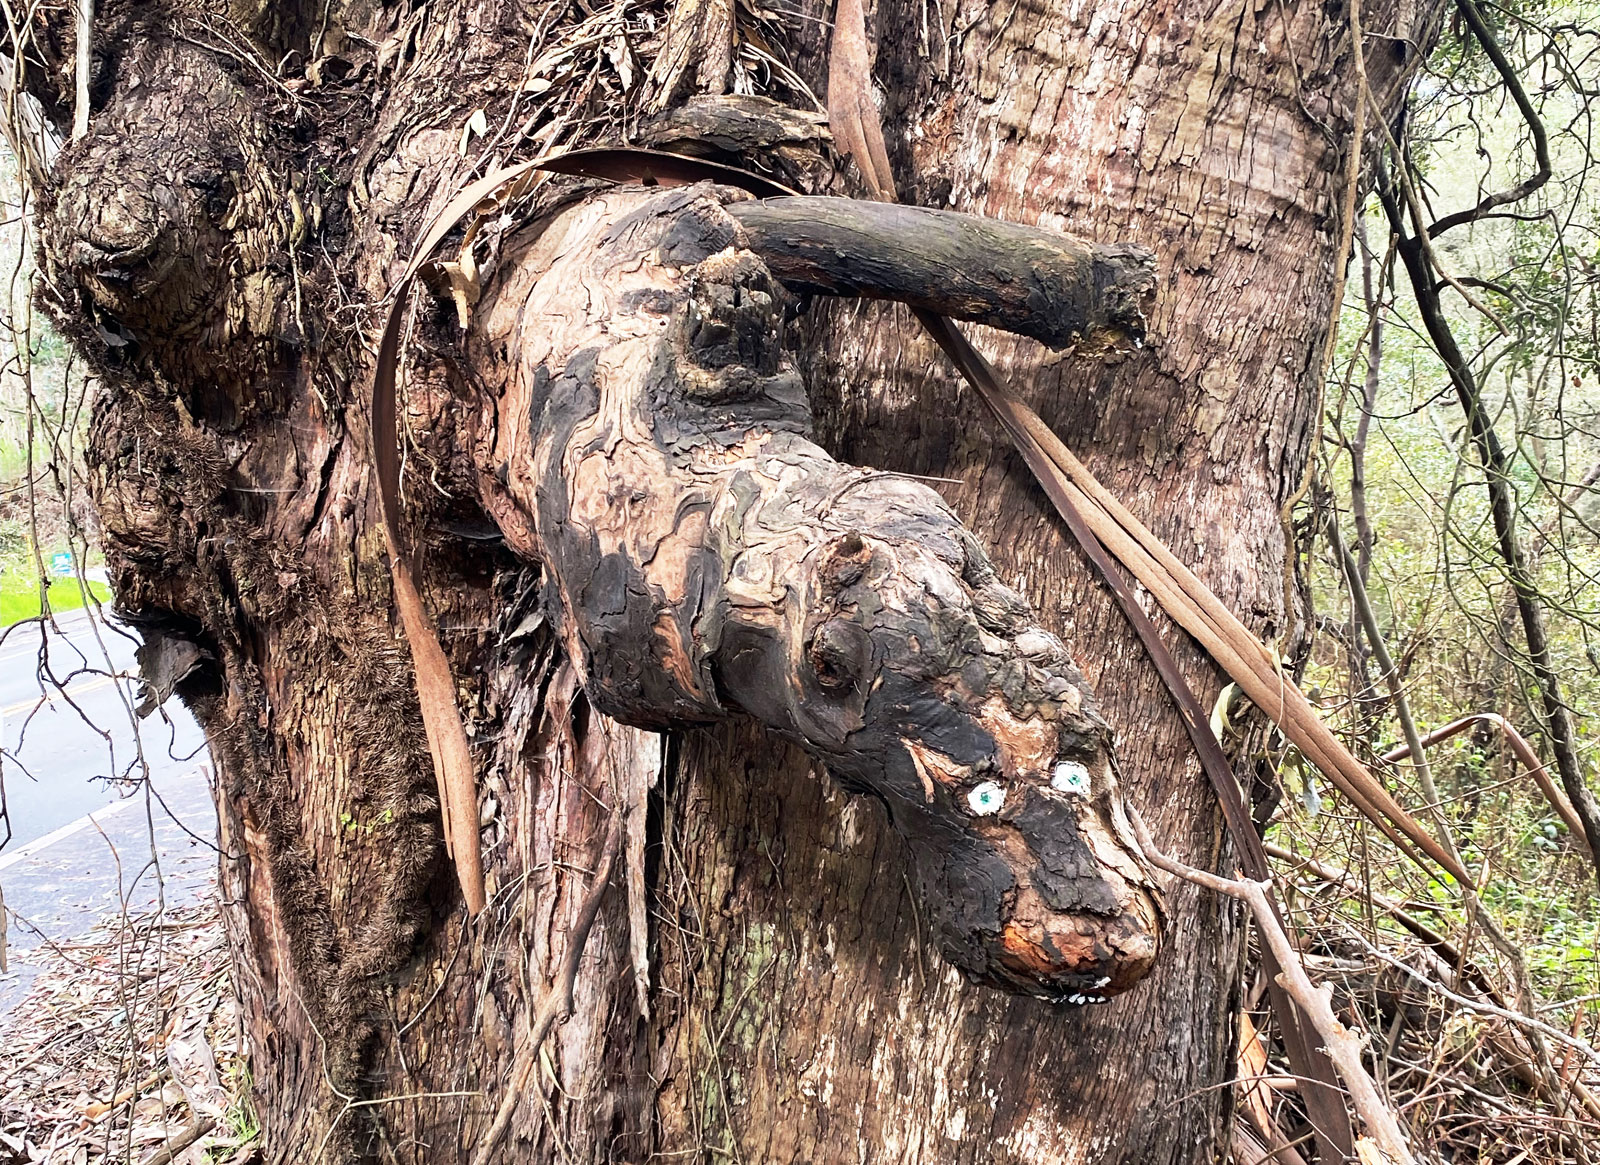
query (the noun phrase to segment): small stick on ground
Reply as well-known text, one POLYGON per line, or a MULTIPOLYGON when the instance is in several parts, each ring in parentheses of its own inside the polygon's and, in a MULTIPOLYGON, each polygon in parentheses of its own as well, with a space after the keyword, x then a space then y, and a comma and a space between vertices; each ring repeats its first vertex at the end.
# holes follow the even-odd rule
POLYGON ((216 1123, 213 1118, 196 1116, 183 1132, 169 1140, 153 1154, 143 1162, 143 1165, 168 1165, 193 1144, 214 1130, 216 1123))

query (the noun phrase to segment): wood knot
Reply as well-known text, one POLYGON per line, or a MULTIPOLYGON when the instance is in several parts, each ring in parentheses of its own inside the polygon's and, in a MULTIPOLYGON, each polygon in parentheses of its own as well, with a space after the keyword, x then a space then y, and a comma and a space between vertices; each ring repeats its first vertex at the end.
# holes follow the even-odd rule
POLYGON ((777 342, 777 290, 764 264, 748 251, 728 251, 711 257, 697 266, 686 308, 686 343, 693 362, 705 369, 718 370, 737 365, 768 376, 776 371, 781 349, 777 342))
POLYGON ((808 658, 820 687, 829 692, 845 691, 855 687, 861 680, 871 656, 871 644, 868 632, 857 623, 846 619, 831 619, 817 628, 808 648, 808 658))
POLYGON ((826 560, 822 566, 819 575, 827 591, 833 593, 855 584, 863 575, 870 562, 872 550, 858 532, 851 530, 838 539, 828 551, 826 560))

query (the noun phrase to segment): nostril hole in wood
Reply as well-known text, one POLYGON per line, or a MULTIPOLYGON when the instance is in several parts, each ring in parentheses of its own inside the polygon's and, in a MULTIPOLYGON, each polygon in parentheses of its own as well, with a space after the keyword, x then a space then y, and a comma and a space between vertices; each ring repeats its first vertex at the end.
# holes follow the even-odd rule
POLYGON ((837 692, 853 688, 863 675, 870 652, 870 641, 866 631, 859 624, 843 619, 833 619, 823 624, 816 630, 808 651, 808 657, 818 683, 824 690, 837 692))

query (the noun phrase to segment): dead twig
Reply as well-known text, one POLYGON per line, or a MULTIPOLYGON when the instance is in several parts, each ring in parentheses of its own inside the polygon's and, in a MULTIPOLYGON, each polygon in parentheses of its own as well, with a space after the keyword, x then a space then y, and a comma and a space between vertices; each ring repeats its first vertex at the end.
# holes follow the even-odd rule
POLYGON ((1332 986, 1316 987, 1307 975, 1299 955, 1273 911, 1268 892, 1269 882, 1225 878, 1184 864, 1163 854, 1153 843, 1140 815, 1130 807, 1130 818, 1137 841, 1150 862, 1158 868, 1191 883, 1234 898, 1248 905, 1263 943, 1273 951, 1279 965, 1278 981, 1324 1042, 1324 1051, 1332 1063, 1369 1135, 1357 1143, 1357 1155, 1365 1162, 1375 1147, 1391 1165, 1414 1165, 1415 1161, 1395 1114, 1390 1110, 1362 1059, 1366 1038, 1343 1026, 1331 1010, 1332 986))
POLYGON ((200 1139, 212 1132, 216 1125, 214 1118, 197 1116, 186 1129, 177 1136, 170 1139, 149 1157, 141 1165, 168 1165, 187 1149, 200 1139))
POLYGON ((76 142, 87 136, 90 114, 90 87, 92 32, 94 0, 77 0, 75 63, 75 98, 72 141, 76 142))
MULTIPOLYGON (((1539 757, 1530 742, 1503 716, 1497 713, 1473 713, 1461 717, 1424 735, 1419 742, 1423 748, 1428 748, 1454 736, 1475 724, 1484 724, 1500 730, 1518 759, 1534 779, 1548 803, 1556 810, 1581 848, 1588 853, 1587 840, 1583 825, 1569 799, 1551 779, 1546 765, 1539 757)), ((1407 743, 1383 755, 1384 761, 1394 763, 1411 756, 1411 746, 1407 743)))

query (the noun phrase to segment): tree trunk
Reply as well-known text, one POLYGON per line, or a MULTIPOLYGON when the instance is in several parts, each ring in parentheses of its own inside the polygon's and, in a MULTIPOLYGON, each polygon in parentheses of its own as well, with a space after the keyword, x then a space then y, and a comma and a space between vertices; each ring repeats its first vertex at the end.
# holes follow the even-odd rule
MULTIPOLYGON (((495 1161, 1208 1162, 1226 1150, 1243 931, 1229 906, 1179 886, 1163 902, 1121 829, 1117 782, 1169 851, 1213 869, 1228 861, 1217 812, 1158 680, 1025 475, 902 307, 813 300, 789 307, 716 190, 655 194, 556 184, 487 218, 471 264, 454 243, 409 311, 402 402, 405 524, 473 742, 489 908, 469 919, 442 849, 439 809, 369 476, 367 395, 382 307, 430 216, 500 160, 638 133, 641 110, 737 82, 801 107, 824 84, 829 3, 811 0, 758 16, 728 0, 592 5, 498 1, 231 3, 229 20, 196 6, 109 0, 96 13, 91 129, 55 160, 41 215, 53 307, 102 376, 90 455, 119 609, 148 636, 197 644, 199 667, 150 679, 189 702, 207 729, 219 777, 224 898, 269 1160, 468 1161, 503 1113, 495 1161), (571 1016, 532 1054, 533 1017, 557 994, 615 814, 624 848, 578 963, 571 1016), (935 477, 940 491, 842 464, 935 477)), ((1301 633, 1281 513, 1298 493, 1310 447, 1335 283, 1351 80, 1345 23, 1319 6, 1181 4, 1062 6, 884 0, 868 18, 901 198, 1154 251, 1158 276, 1145 347, 1066 352, 986 331, 979 343, 1098 474, 1267 640, 1289 648, 1301 633)), ((72 31, 66 14, 39 19, 28 84, 59 127, 72 119, 72 31)), ((1433 18, 1403 28, 1383 3, 1363 16, 1375 89, 1390 102, 1433 18)), ((750 148, 790 181, 827 178, 813 119, 791 118, 750 148)), ((1214 697, 1215 670, 1178 642, 1195 687, 1214 697)))

